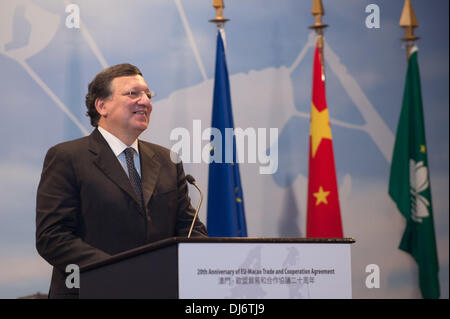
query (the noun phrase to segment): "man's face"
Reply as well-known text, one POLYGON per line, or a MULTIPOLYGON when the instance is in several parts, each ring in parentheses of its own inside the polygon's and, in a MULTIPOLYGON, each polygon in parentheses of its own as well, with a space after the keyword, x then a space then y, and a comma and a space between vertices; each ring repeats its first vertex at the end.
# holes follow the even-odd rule
POLYGON ((97 107, 97 111, 102 115, 100 125, 112 133, 118 136, 131 136, 136 135, 136 137, 148 127, 150 116, 152 109, 152 104, 148 96, 149 89, 143 77, 139 75, 127 76, 114 78, 111 84, 112 93, 110 97, 102 101, 101 107, 97 107))

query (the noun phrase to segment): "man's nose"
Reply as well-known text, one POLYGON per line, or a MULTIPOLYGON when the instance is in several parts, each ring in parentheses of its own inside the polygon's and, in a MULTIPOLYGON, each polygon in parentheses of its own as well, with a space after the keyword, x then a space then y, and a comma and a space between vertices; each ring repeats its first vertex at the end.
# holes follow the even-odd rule
POLYGON ((152 111, 152 103, 151 99, 146 96, 144 97, 141 96, 137 102, 140 106, 147 108, 149 113, 152 111))
POLYGON ((138 103, 142 104, 146 104, 147 106, 149 103, 151 107, 151 98, 149 98, 145 92, 142 92, 139 97, 138 102, 138 103))

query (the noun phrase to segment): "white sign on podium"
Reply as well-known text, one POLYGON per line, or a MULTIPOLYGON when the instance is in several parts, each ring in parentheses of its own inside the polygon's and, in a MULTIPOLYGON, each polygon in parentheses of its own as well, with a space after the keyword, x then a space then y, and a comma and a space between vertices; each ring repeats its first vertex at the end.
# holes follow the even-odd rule
POLYGON ((236 299, 240 298, 251 299, 292 299, 311 298, 315 299, 352 298, 351 281, 351 267, 350 244, 346 243, 336 243, 330 244, 314 243, 242 243, 238 245, 231 243, 179 243, 179 299, 236 299))

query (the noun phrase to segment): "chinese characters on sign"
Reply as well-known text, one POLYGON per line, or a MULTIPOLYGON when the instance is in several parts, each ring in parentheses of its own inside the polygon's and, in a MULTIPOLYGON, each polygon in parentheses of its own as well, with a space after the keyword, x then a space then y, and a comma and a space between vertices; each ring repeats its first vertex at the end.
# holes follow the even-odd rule
POLYGON ((221 285, 307 285, 315 283, 317 275, 335 275, 335 269, 273 269, 250 269, 240 268, 236 270, 231 270, 197 269, 197 275, 208 275, 217 276, 218 284, 221 285))

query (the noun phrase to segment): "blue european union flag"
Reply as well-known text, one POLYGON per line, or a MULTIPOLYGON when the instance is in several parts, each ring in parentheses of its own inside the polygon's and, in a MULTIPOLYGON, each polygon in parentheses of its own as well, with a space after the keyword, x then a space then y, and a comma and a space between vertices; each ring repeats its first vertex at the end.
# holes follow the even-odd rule
MULTIPOLYGON (((245 215, 243 194, 240 177, 239 166, 236 160, 236 143, 234 135, 232 148, 233 152, 233 159, 232 163, 226 163, 225 156, 226 151, 225 146, 225 129, 228 128, 234 129, 231 101, 230 88, 223 41, 220 30, 217 36, 217 46, 215 76, 212 118, 212 127, 220 130, 222 137, 222 162, 220 163, 214 161, 209 164, 209 172, 208 206, 207 217, 207 227, 209 236, 216 237, 247 237, 247 232, 245 215)), ((210 152, 214 152, 213 148, 210 152)))

